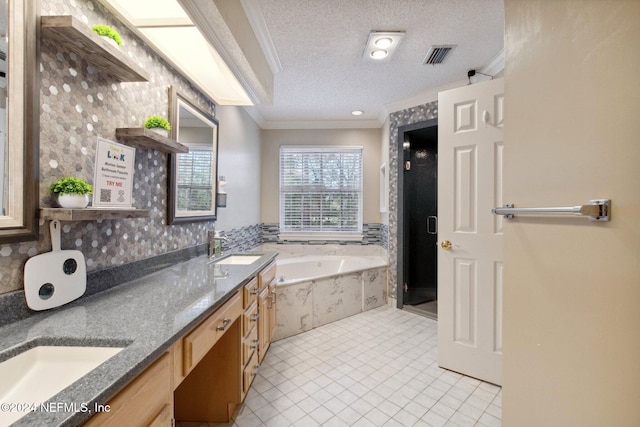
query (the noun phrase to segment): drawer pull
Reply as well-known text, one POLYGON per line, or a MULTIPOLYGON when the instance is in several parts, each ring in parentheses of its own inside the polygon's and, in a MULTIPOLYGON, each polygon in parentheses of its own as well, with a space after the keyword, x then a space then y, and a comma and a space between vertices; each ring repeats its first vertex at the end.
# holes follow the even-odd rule
POLYGON ((269 299, 269 306, 268 304, 267 309, 271 310, 273 307, 273 297, 271 296, 266 297, 269 299))
POLYGON ((256 364, 258 365, 255 365, 255 371, 250 374, 255 377, 258 373, 260 368, 260 364, 256 364))
POLYGON ((257 288, 257 287, 251 291, 251 294, 254 295, 258 295, 260 292, 260 288, 257 288))
POLYGON ((257 321, 259 318, 260 314, 258 313, 257 313, 251 317, 250 320, 251 321, 257 321))
POLYGON ((224 318, 222 324, 217 326, 216 329, 218 331, 224 331, 231 322, 233 320, 229 318, 224 318))
POLYGON ((256 339, 251 341, 254 343, 250 345, 250 349, 254 349, 258 347, 259 343, 259 341, 260 340, 256 339))

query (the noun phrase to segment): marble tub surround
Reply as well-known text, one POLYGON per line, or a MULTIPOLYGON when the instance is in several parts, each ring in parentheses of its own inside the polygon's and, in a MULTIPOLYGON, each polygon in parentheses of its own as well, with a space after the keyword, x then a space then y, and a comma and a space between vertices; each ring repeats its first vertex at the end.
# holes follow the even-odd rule
POLYGON ((273 341, 279 340, 380 306, 386 304, 387 266, 320 279, 280 285, 277 286, 277 326, 273 341))
POLYGON ((338 255, 359 256, 379 256, 387 260, 387 252, 383 247, 376 245, 339 245, 323 244, 319 245, 309 244, 290 244, 264 243, 255 247, 254 250, 261 251, 278 252, 278 260, 304 256, 318 256, 323 255, 334 256, 338 255))
MULTIPOLYGON (((0 327, 0 361, 16 354, 22 349, 37 345, 89 345, 126 346, 122 351, 49 400, 58 402, 95 405, 108 403, 108 399, 148 366, 174 342, 225 302, 251 277, 274 260, 276 253, 261 253, 260 259, 249 265, 214 266, 206 255, 183 262, 86 298, 82 298, 59 309, 35 314, 23 320, 0 327), (224 270, 224 278, 218 277, 220 269, 224 270)), ((90 417, 90 413, 33 412, 20 419, 14 426, 45 425, 76 426, 90 417)))

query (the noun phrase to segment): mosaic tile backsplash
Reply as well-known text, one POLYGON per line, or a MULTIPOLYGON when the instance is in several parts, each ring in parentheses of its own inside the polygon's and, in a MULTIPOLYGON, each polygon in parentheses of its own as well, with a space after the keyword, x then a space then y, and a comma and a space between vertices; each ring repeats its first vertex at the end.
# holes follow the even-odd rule
MULTIPOLYGON (((93 182, 96 139, 102 137, 115 141, 115 129, 125 127, 141 127, 144 119, 150 115, 168 116, 168 86, 174 86, 205 110, 214 113, 214 104, 204 96, 129 30, 97 1, 77 0, 41 0, 41 15, 73 15, 88 25, 105 24, 112 26, 122 35, 124 42, 120 49, 148 72, 151 77, 149 82, 124 83, 115 81, 112 77, 62 46, 41 37, 40 72, 41 76, 40 107, 40 206, 53 206, 48 190, 49 185, 63 176, 74 175, 93 182)), ((167 169, 168 154, 136 146, 136 154, 133 199, 133 207, 151 210, 149 218, 74 222, 63 222, 62 237, 62 249, 80 249, 85 255, 88 271, 97 270, 200 244, 206 242, 206 231, 214 226, 212 222, 203 222, 166 226, 167 169)), ((5 245, 0 245, 0 294, 23 288, 22 276, 23 266, 28 257, 51 250, 48 226, 41 221, 39 241, 5 245)))

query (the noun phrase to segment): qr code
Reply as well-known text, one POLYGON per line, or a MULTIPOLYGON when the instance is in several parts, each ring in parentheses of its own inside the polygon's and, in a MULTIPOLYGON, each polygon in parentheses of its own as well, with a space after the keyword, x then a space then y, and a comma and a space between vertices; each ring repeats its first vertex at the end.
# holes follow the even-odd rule
POLYGON ((100 202, 107 202, 105 203, 111 202, 111 195, 112 191, 109 189, 101 189, 100 192, 100 202))

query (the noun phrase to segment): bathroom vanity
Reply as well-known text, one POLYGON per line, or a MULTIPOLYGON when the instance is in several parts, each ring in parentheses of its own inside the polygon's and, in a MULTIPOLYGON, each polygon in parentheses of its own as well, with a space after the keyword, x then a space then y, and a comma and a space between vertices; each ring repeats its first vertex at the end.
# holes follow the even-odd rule
POLYGON ((250 263, 213 263, 206 256, 192 259, 49 312, 36 314, 26 319, 0 328, 0 354, 15 353, 39 345, 67 346, 71 345, 124 347, 121 351, 51 398, 48 402, 62 402, 66 411, 38 411, 29 413, 18 420, 15 425, 136 425, 171 426, 172 420, 220 422, 229 421, 238 405, 242 403, 269 346, 275 321, 275 253, 261 253, 250 263))

